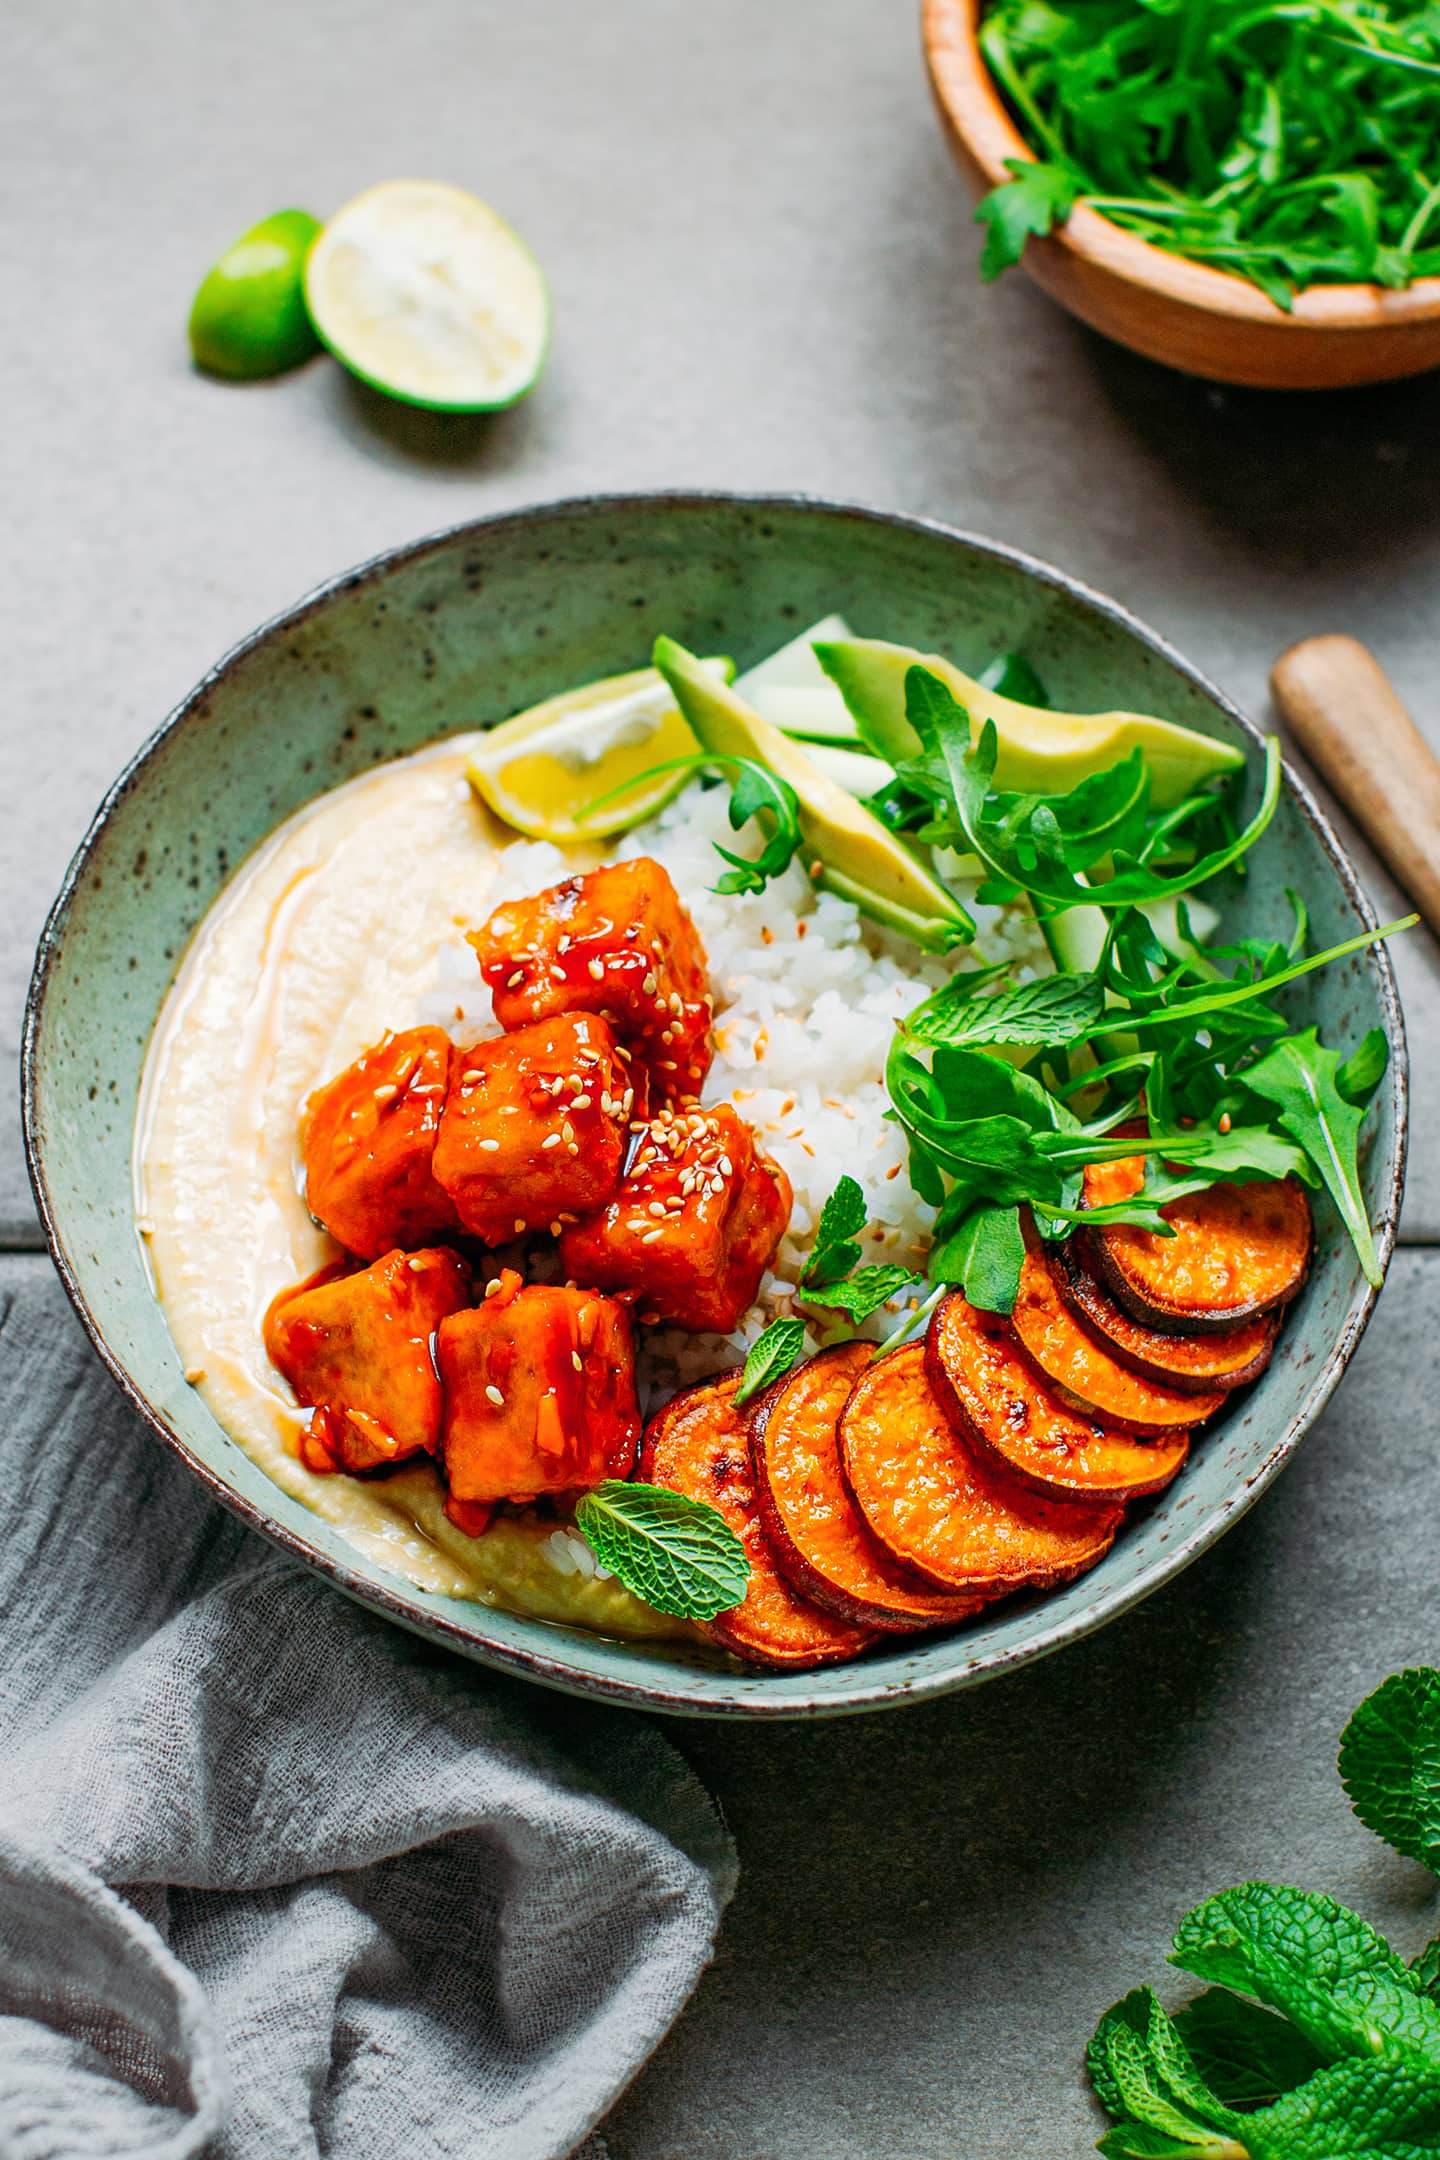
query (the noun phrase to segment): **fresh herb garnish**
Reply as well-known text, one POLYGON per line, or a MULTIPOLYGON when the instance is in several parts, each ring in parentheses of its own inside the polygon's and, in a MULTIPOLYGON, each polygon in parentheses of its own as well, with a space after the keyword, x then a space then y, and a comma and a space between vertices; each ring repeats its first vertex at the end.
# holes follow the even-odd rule
POLYGON ((764 839, 760 853, 754 858, 741 856, 715 843, 717 853, 733 867, 719 878, 713 890, 721 894, 760 893, 789 867, 802 842, 798 800, 790 784, 759 761, 738 755, 703 752, 662 762, 583 806, 576 816, 585 818, 635 789, 638 784, 672 772, 716 771, 733 776, 728 811, 731 828, 738 831, 753 818, 758 819, 764 839))
MULTIPOLYGON (((1339 1081, 1347 1066, 1337 1053, 1322 1046, 1313 1028, 1280 1041, 1241 1074, 1244 1087, 1274 1106, 1279 1125, 1302 1147, 1323 1181, 1352 1238, 1368 1281, 1377 1286, 1383 1279, 1359 1182, 1358 1139, 1365 1110, 1343 1092, 1339 1081)), ((1351 1062, 1363 1059, 1367 1079, 1374 1059, 1367 1054, 1370 1037, 1351 1062)))
MULTIPOLYGON (((1113 2124, 1098 2149, 1122 2160, 1407 2160, 1440 2151, 1440 2004, 1430 1991, 1440 1943, 1432 1943, 1408 1964, 1367 1922, 1326 1895, 1252 1881, 1209 1899, 1185 1917, 1175 1935, 1171 1963, 1216 1984, 1172 2019, 1149 1988, 1133 1990, 1101 2020, 1086 2057, 1094 2089, 1113 2124)), ((1440 1671, 1424 1669, 1394 1675, 1356 1711, 1341 1740, 1340 1769, 1357 1814, 1401 1853, 1440 1866, 1440 1671)))
POLYGON ((862 1248, 857 1239, 869 1220, 862 1187, 849 1175, 843 1176, 823 1206, 811 1254, 799 1277, 799 1296, 812 1307, 843 1311, 857 1327, 885 1303, 916 1281, 912 1270, 890 1263, 861 1266, 862 1248))
POLYGON ((671 1490, 644 1483, 607 1480, 582 1496, 576 1511, 576 1524, 602 1566, 642 1600, 659 1611, 686 1618, 710 1619, 742 1602, 749 1582, 749 1563, 742 1543, 715 1508, 671 1490))
POLYGON ((803 1350, 805 1330, 802 1322, 793 1318, 781 1318, 770 1322, 750 1348, 733 1401, 736 1406, 741 1406, 794 1365, 803 1350))
POLYGON ((1246 277, 1283 308, 1306 286, 1373 281, 1396 289, 1440 270, 1440 111, 1433 88, 1440 67, 1440 16, 1428 0, 1274 0, 1218 6, 1202 0, 1136 7, 1127 0, 993 0, 978 33, 984 58, 1038 162, 1006 161, 1012 177, 987 195, 976 215, 987 227, 981 274, 988 279, 1019 260, 1027 239, 1066 219, 1077 200, 1165 250, 1246 277))

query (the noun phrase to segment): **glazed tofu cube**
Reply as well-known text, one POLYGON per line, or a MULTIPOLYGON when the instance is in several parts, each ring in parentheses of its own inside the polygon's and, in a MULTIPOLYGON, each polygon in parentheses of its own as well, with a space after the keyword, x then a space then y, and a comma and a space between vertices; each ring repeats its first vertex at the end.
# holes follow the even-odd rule
POLYGON ((541 1285, 522 1286, 519 1275, 506 1269, 478 1307, 445 1319, 438 1330, 437 1353, 444 1394, 442 1454, 454 1510, 502 1500, 526 1501, 543 1494, 591 1487, 605 1478, 629 1475, 640 1430, 628 1313, 614 1301, 591 1292, 541 1285))
POLYGON ((603 1015, 647 1065, 656 1102, 697 1094, 710 1064, 711 1009, 705 951, 666 871, 650 858, 639 858, 576 877, 525 900, 506 902, 471 938, 501 1026, 508 1029, 543 1016, 580 1009, 603 1015))
POLYGON ((466 1230, 493 1247, 538 1228, 547 1228, 604 1204, 619 1185, 629 1119, 637 1107, 628 1067, 606 1022, 584 1012, 538 1021, 458 1055, 434 1155, 434 1172, 466 1230))
POLYGON ((456 1229, 455 1209, 432 1175, 432 1159, 449 1084, 453 1046, 443 1029, 420 1027, 388 1035, 309 1099, 302 1136, 307 1204, 315 1218, 347 1249, 367 1262, 398 1247, 421 1247, 456 1229))
POLYGON ((394 1464, 416 1454, 437 1452, 442 1398, 431 1354, 431 1338, 443 1320, 469 1306, 470 1272, 458 1255, 443 1247, 409 1254, 396 1250, 360 1271, 327 1270, 309 1283, 281 1293, 265 1315, 264 1336, 267 1352, 302 1404, 315 1406, 302 1454, 312 1469, 360 1472, 394 1464))
POLYGON ((634 1160, 616 1196, 603 1210, 565 1231, 561 1241, 561 1260, 571 1278, 605 1289, 633 1291, 640 1315, 696 1330, 731 1331, 752 1303, 789 1220, 793 1193, 783 1170, 757 1148, 751 1128, 726 1104, 707 1110, 663 1111, 649 1121, 634 1160))

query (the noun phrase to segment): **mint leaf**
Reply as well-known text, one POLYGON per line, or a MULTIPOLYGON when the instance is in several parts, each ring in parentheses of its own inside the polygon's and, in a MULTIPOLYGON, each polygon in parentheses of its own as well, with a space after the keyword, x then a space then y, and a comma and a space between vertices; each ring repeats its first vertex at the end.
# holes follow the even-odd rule
POLYGON ((1384 2056, 1395 2062, 1419 2065, 1440 2080, 1440 2005, 1418 1993, 1402 1960, 1368 1923, 1326 1895, 1252 1881, 1212 1897, 1185 1917, 1175 1935, 1171 1962, 1201 1978, 1255 1996, 1284 2014, 1323 2056, 1384 2056))
POLYGON ((1272 2107, 1239 2120, 1244 2144, 1234 2149, 1254 2160, 1417 2160, 1440 2153, 1440 2083, 1420 2069, 1393 2063, 1351 2059, 1324 2069, 1272 2107))
POLYGON ((958 976, 915 1009, 901 1024, 904 1033, 920 1043, 976 1047, 989 1044, 1061 1047, 1084 1038, 1099 1020, 1104 1010, 1104 992, 1098 976, 1086 973, 1052 975, 1007 991, 978 995, 966 990, 966 977, 958 976))
POLYGON ((1422 1992, 1440 2000, 1440 1936, 1433 1940, 1412 1960, 1408 1969, 1412 1983, 1422 1992))
POLYGON ((740 1384, 732 1398, 738 1408, 792 1366, 800 1356, 804 1343, 804 1324, 792 1317, 773 1320, 753 1344, 746 1358, 740 1384))
POLYGON ((1314 1027, 1278 1043, 1242 1075, 1245 1088, 1275 1106, 1281 1126, 1304 1150, 1316 1167, 1352 1238, 1367 1280, 1378 1287, 1383 1278, 1359 1182, 1358 1135, 1365 1112, 1342 1094, 1337 1081, 1342 1062, 1338 1054, 1321 1045, 1314 1027))
POLYGON ((1174 2022, 1199 2076, 1230 2107, 1249 2109, 1268 2105, 1312 2076, 1323 2064, 1323 2058, 1283 2017, 1219 1988, 1211 1988, 1177 2013, 1174 2022))
POLYGON ((749 1563, 740 1540, 714 1507, 663 1487, 608 1479, 582 1496, 576 1511, 577 1526, 601 1564, 644 1602, 667 1614, 707 1620, 743 1601, 749 1581, 749 1563))
POLYGON ((846 1280, 832 1285, 801 1288, 800 1295, 810 1306, 842 1310, 858 1326, 887 1301, 917 1280, 911 1271, 897 1264, 879 1264, 856 1269, 846 1280))
POLYGON ((1360 1704, 1342 1734, 1338 1764, 1341 1778, 1359 1820, 1395 1849, 1440 1874, 1440 1670, 1416 1667, 1393 1675, 1360 1704))
POLYGON ((988 227, 980 264, 981 277, 988 282, 1019 262, 1028 236, 1048 234, 1054 224, 1068 218, 1077 200, 1078 186, 1074 176, 1058 165, 1033 160, 1005 159, 1006 168, 1015 176, 987 193, 975 211, 975 219, 988 227))
POLYGON ((855 1178, 845 1175, 823 1205, 811 1254, 801 1273, 800 1282, 806 1286, 830 1283, 849 1272, 861 1258, 861 1248, 855 1240, 868 1221, 868 1213, 862 1189, 855 1178))
MULTIPOLYGON (((1171 2141, 1171 2145, 1147 2148, 1160 2151, 1175 2149, 1189 2153, 1225 2153, 1224 2135, 1237 2120, 1200 2079, 1179 2034, 1151 1989, 1141 1987, 1122 1999, 1101 2021, 1087 2051, 1087 2066, 1101 2104, 1122 2126, 1136 2125, 1171 2141)), ((1103 2145, 1101 2150, 1125 2152, 1138 2149, 1122 2141, 1103 2145)))
POLYGON ((1018 1296, 1025 1245, 1017 1206, 979 1205, 970 1210, 955 1229, 933 1247, 928 1268, 932 1281, 959 1285, 972 1306, 1005 1314, 1012 1312, 1018 1296))

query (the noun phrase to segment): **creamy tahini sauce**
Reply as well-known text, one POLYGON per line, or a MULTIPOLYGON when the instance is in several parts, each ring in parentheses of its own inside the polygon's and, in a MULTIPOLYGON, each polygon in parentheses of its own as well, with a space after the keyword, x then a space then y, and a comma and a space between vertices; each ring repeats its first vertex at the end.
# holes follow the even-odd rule
POLYGON ((148 1055, 136 1127, 136 1210, 156 1289, 187 1376, 222 1425, 272 1479, 334 1525, 364 1554, 423 1588, 612 1633, 659 1636, 690 1632, 634 1599, 615 1582, 563 1575, 541 1551, 552 1525, 501 1517, 480 1540, 466 1539, 445 1519, 437 1475, 428 1463, 367 1482, 308 1472, 296 1453, 306 1416, 264 1353, 261 1320, 272 1297, 340 1252, 305 1210, 298 1132, 307 1096, 387 1030, 412 1024, 435 981, 437 949, 486 915, 503 831, 477 804, 463 774, 473 737, 458 737, 344 785, 298 813, 244 864, 199 927, 162 1011, 148 1055))

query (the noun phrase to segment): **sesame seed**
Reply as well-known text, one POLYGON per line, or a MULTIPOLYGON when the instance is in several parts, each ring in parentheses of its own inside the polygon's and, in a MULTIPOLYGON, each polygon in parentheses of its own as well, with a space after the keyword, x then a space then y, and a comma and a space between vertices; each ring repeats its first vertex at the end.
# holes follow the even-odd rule
POLYGON ((386 1084, 374 1089, 374 1099, 378 1102, 384 1102, 394 1097, 398 1092, 397 1086, 393 1084, 386 1084))
POLYGON ((552 1133, 541 1142, 542 1150, 553 1149, 561 1144, 561 1135, 557 1133, 552 1133))
POLYGON ((491 1152, 498 1151, 500 1147, 499 1140, 492 1138, 481 1139, 478 1144, 481 1151, 491 1152))
POLYGON ((562 1120, 561 1134, 566 1142, 573 1144, 575 1139, 574 1129, 569 1119, 562 1120))
POLYGON ((571 1355, 571 1359, 574 1370, 578 1373, 583 1371, 583 1364, 578 1351, 572 1350, 571 1355))
POLYGON ((185 1368, 184 1377, 187 1384, 196 1385, 205 1379, 206 1375, 205 1368, 193 1365, 185 1368))
POLYGON ((552 980, 558 983, 563 983, 566 979, 565 970, 557 964, 552 963, 549 970, 552 980))
POLYGON ((641 984, 642 992, 646 995, 654 996, 657 988, 657 977, 654 971, 649 971, 644 977, 641 984))
POLYGON ((495 1407, 503 1407, 505 1399, 503 1394, 499 1388, 492 1384, 487 1384, 484 1391, 488 1401, 495 1407))
POLYGON ((501 1283, 498 1277, 491 1280, 485 1285, 484 1296, 486 1300, 500 1290, 501 1283))
POLYGON ((574 1156, 578 1156, 580 1152, 580 1147, 578 1142, 572 1140, 567 1143, 568 1152, 574 1156))
POLYGON ((649 1203, 647 1211, 651 1217, 662 1216, 665 1212, 665 1206, 663 1202, 657 1201, 649 1203))
POLYGON ((657 1227, 646 1232, 641 1238, 641 1242, 647 1245, 656 1241, 664 1235, 663 1229, 657 1227))
POLYGON ((524 1234, 526 1227, 526 1218, 514 1218, 514 1227, 516 1235, 524 1234))
POLYGON ((411 1256, 407 1263, 408 1270, 415 1273, 423 1272, 428 1264, 425 1258, 421 1256, 411 1256))
POLYGON ((563 1226, 560 1220, 556 1219, 550 1225, 550 1232, 552 1236, 559 1237, 561 1234, 563 1226))
POLYGON ((571 1105, 573 1111, 582 1111, 591 1107, 592 1097, 587 1093, 582 1092, 575 1096, 571 1105))
POLYGON ((524 972, 523 968, 514 971, 507 980, 506 988, 515 988, 524 981, 524 972))
POLYGON ((733 1165, 729 1155, 722 1155, 719 1159, 718 1167, 723 1177, 729 1178, 733 1174, 733 1165))
POLYGON ((597 982, 603 979, 605 971, 602 962, 593 957, 588 963, 588 974, 597 982))

